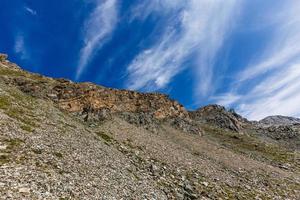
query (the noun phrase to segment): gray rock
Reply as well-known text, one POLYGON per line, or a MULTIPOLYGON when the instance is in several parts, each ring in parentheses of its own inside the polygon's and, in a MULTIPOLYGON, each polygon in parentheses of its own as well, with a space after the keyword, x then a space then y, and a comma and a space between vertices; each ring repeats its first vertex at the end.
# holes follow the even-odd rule
POLYGON ((259 121, 260 124, 269 126, 290 125, 300 124, 300 119, 298 118, 283 116, 278 115, 274 116, 269 116, 259 121))

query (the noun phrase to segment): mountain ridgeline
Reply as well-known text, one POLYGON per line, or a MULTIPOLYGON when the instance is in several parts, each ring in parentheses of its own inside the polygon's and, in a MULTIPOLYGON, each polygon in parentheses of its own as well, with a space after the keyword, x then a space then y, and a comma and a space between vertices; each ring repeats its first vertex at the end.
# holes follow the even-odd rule
POLYGON ((15 64, 8 61, 6 54, 0 54, 0 169, 1 173, 0 188, 0 197, 15 199, 166 199, 299 199, 300 161, 299 157, 300 145, 300 119, 282 116, 271 116, 259 121, 249 121, 238 114, 219 105, 209 105, 194 111, 188 111, 181 104, 165 95, 157 93, 142 93, 134 91, 113 89, 89 83, 76 83, 69 80, 51 78, 25 71, 15 64))

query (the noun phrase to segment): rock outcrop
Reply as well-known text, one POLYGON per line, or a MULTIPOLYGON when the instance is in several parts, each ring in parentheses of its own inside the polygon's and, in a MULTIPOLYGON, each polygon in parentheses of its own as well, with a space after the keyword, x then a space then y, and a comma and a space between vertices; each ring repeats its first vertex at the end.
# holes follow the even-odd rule
MULTIPOLYGON (((90 83, 77 83, 64 79, 55 79, 49 78, 36 74, 28 75, 22 70, 17 68, 11 63, 5 63, 19 73, 24 73, 24 76, 18 76, 16 77, 11 74, 9 76, 5 76, 7 84, 15 85, 22 91, 32 96, 45 99, 49 99, 56 103, 60 109, 81 117, 85 121, 94 122, 99 120, 102 121, 111 118, 112 115, 117 115, 127 120, 132 123, 150 128, 154 131, 158 131, 153 127, 157 127, 157 123, 164 122, 171 124, 187 132, 201 134, 201 128, 194 126, 189 117, 189 113, 181 104, 176 101, 171 99, 166 95, 158 93, 142 93, 134 91, 113 89, 100 86, 90 83)), ((6 58, 8 57, 3 57, 3 62, 6 58)))
POLYGON ((209 105, 192 112, 190 112, 190 114, 191 118, 196 121, 202 123, 208 123, 216 126, 220 128, 228 129, 233 131, 238 132, 242 131, 244 127, 248 122, 248 121, 233 111, 229 111, 225 109, 225 107, 218 105, 209 105))
POLYGON ((253 122, 253 127, 255 127, 255 132, 262 137, 267 137, 279 142, 285 146, 287 148, 296 149, 300 149, 300 119, 292 117, 282 116, 279 115, 275 116, 270 116, 263 119, 257 122, 253 122))
POLYGON ((7 60, 8 56, 5 54, 1 54, 0 52, 0 62, 3 62, 7 60))
POLYGON ((260 124, 268 126, 288 125, 296 125, 296 124, 300 125, 300 119, 297 118, 284 116, 277 115, 275 116, 269 116, 259 121, 260 124))
POLYGON ((64 79, 54 79, 24 71, 15 64, 8 61, 7 56, 0 54, 0 199, 160 199, 164 200, 223 199, 299 199, 300 155, 296 148, 300 146, 300 140, 296 133, 298 125, 270 126, 260 126, 259 123, 249 122, 234 112, 217 105, 210 105, 190 113, 179 103, 162 94, 152 93, 145 93, 107 88, 90 83, 77 83, 64 79), (290 146, 295 140, 295 149, 286 148, 281 141, 290 146), (277 135, 279 130, 281 135, 277 135))
POLYGON ((275 125, 272 126, 264 127, 260 127, 257 129, 259 133, 276 140, 292 140, 298 138, 299 141, 300 135, 300 126, 280 125, 273 126, 275 125))

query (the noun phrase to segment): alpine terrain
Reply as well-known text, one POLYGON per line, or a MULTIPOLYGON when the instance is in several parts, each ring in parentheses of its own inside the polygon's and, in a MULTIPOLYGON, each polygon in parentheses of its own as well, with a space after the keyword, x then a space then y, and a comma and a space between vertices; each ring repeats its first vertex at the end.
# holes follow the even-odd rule
POLYGON ((107 88, 90 83, 77 83, 64 79, 54 79, 22 70, 18 65, 10 62, 5 54, 0 54, 0 199, 88 199, 203 199, 262 199, 300 199, 300 119, 282 116, 271 116, 259 121, 249 121, 232 110, 228 110, 219 105, 209 105, 194 111, 187 110, 178 102, 171 99, 166 95, 157 93, 142 93, 134 91, 107 88))

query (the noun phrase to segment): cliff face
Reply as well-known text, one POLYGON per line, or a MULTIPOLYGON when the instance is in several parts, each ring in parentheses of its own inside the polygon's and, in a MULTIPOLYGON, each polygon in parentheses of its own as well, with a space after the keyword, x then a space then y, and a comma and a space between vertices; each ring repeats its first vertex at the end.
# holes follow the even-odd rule
POLYGON ((188 111, 180 104, 176 101, 172 100, 166 95, 155 93, 140 93, 135 91, 121 90, 107 88, 90 83, 77 83, 64 79, 55 79, 49 78, 36 74, 30 74, 24 71, 14 64, 6 60, 7 56, 2 54, 2 63, 6 66, 3 70, 3 77, 6 83, 17 87, 25 93, 35 97, 52 100, 59 108, 66 111, 82 117, 86 121, 95 121, 108 119, 113 115, 118 115, 123 118, 132 123, 144 126, 156 132, 158 122, 163 121, 168 123, 187 132, 201 134, 201 128, 194 126, 189 117, 188 111))
MULTIPOLYGON (((188 113, 183 106, 176 101, 172 100, 165 95, 157 93, 141 93, 133 91, 112 89, 99 86, 89 83, 74 83, 70 81, 62 79, 52 79, 36 75, 35 74, 34 80, 27 76, 20 77, 6 76, 7 81, 11 84, 18 86, 21 90, 34 96, 37 96, 43 98, 48 98, 54 101, 64 110, 71 112, 82 112, 87 109, 94 111, 98 111, 103 109, 108 110, 112 113, 125 112, 131 112, 136 113, 140 112, 152 114, 155 119, 163 119, 173 117, 188 118, 188 113)), ((11 63, 6 62, 6 66, 14 70, 18 73, 26 73, 11 63)), ((1 58, 4 63, 7 56, 2 55, 1 58)))
POLYGON ((142 112, 151 114, 154 118, 159 119, 164 119, 170 117, 178 117, 183 118, 188 116, 187 111, 178 102, 170 100, 167 96, 160 94, 144 94, 132 91, 118 90, 97 87, 93 85, 89 84, 76 85, 72 84, 68 84, 66 85, 62 85, 56 86, 53 90, 55 94, 55 98, 57 97, 59 105, 62 109, 72 112, 81 112, 87 109, 94 111, 104 110, 108 110, 113 113, 124 112, 129 112, 138 113, 142 112))
POLYGON ((55 79, 27 72, 7 60, 7 56, 0 54, 0 199, 176 199, 184 200, 195 199, 299 199, 299 178, 300 170, 299 149, 300 145, 298 125, 266 126, 258 122, 250 122, 234 112, 217 105, 210 105, 191 112, 175 101, 170 99, 165 95, 154 93, 145 93, 107 88, 90 83, 77 83, 64 79, 55 79))

